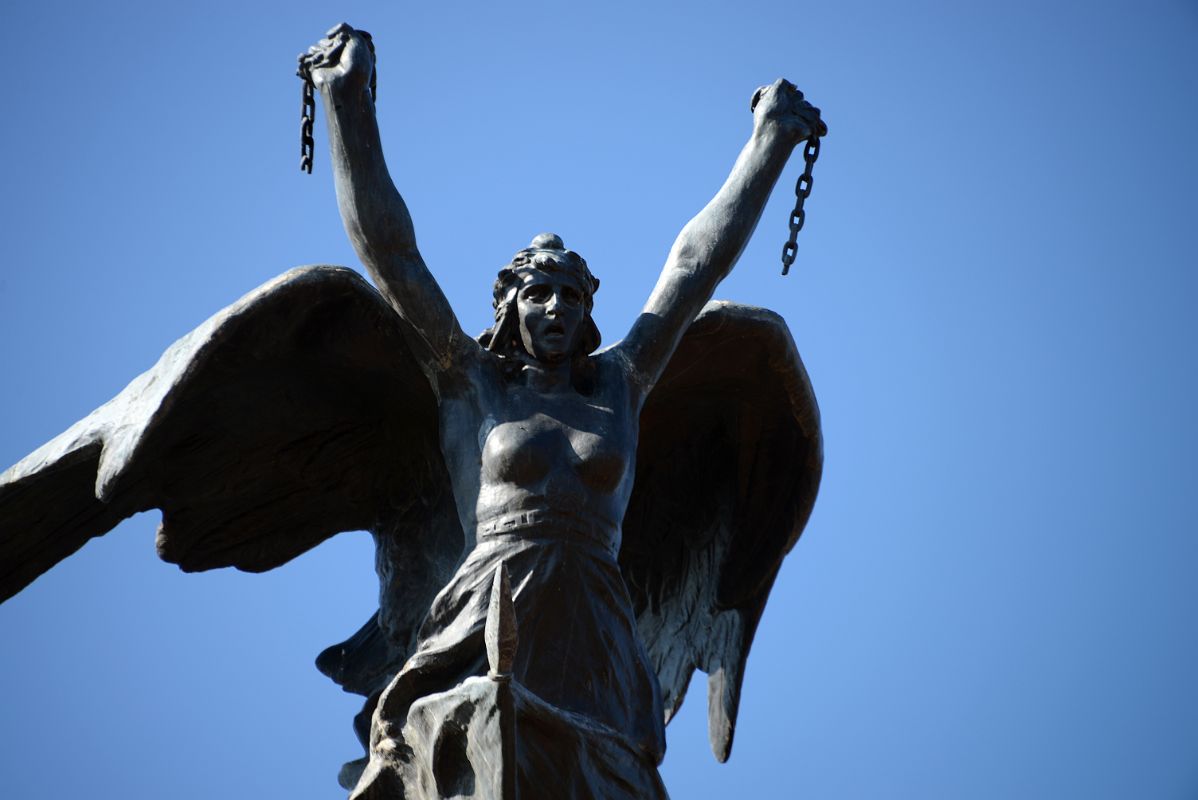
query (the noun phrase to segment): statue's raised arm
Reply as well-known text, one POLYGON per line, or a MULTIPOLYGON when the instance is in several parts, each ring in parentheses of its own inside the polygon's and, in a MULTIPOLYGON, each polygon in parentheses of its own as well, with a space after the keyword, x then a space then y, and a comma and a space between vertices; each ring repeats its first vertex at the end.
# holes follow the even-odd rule
POLYGON ((642 391, 647 393, 660 377, 683 334, 726 275, 731 271, 752 233, 773 188, 796 144, 812 136, 822 136, 827 132, 818 111, 791 82, 781 79, 756 91, 750 104, 754 115, 753 131, 725 182, 711 201, 682 229, 671 250, 658 282, 621 348, 628 357, 642 391))
POLYGON ((393 183, 385 163, 369 83, 375 60, 365 35, 342 22, 331 30, 301 58, 301 65, 320 92, 327 121, 331 158, 339 208, 346 231, 357 253, 386 300, 414 327, 428 349, 427 353, 416 352, 433 374, 452 368, 459 348, 475 348, 474 340, 464 334, 451 307, 418 251, 413 223, 406 204, 393 183))

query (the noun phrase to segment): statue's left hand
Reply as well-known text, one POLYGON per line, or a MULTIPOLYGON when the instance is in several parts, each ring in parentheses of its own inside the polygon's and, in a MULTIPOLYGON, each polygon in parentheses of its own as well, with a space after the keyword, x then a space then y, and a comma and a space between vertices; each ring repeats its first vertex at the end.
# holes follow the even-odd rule
POLYGON ((827 134, 827 128, 820 117, 820 110, 805 100, 802 92, 792 83, 780 78, 771 85, 758 88, 752 97, 751 106, 757 128, 774 127, 781 131, 793 144, 814 136, 821 137, 827 134))
POLYGON ((328 31, 324 37, 299 57, 301 76, 306 69, 317 89, 328 87, 336 91, 364 91, 373 69, 374 58, 363 32, 354 29, 346 23, 341 23, 328 31))

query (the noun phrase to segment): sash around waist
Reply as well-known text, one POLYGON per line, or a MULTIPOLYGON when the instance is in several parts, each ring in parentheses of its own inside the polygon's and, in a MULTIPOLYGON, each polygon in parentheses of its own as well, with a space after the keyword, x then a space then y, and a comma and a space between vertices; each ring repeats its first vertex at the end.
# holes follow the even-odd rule
POLYGON ((620 527, 614 523, 594 517, 585 517, 553 509, 533 509, 507 513, 480 520, 477 524, 477 540, 481 541, 511 535, 521 538, 542 538, 597 546, 614 557, 618 552, 620 541, 620 527))

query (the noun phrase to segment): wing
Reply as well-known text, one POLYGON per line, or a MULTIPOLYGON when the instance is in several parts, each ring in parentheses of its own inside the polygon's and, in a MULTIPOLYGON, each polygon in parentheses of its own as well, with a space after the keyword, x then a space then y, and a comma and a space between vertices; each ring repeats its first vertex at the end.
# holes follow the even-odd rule
POLYGON ((822 444, 818 408, 804 367, 785 322, 773 311, 714 301, 692 323, 642 410, 634 489, 624 521, 620 563, 636 612, 639 631, 661 682, 667 722, 681 705, 695 668, 708 673, 709 735, 715 756, 723 762, 730 753, 745 664, 756 627, 783 558, 796 542, 811 512, 822 471, 822 444))
POLYGON ((463 544, 438 443, 435 399, 409 347, 408 326, 356 272, 335 266, 294 269, 245 296, 172 345, 154 367, 131 382, 119 395, 0 476, 0 600, 10 597, 52 566, 132 513, 156 507, 163 510, 156 546, 161 557, 189 572, 228 566, 255 572, 273 569, 341 531, 371 529, 382 551, 411 557, 414 564, 380 568, 387 661, 394 661, 412 635, 432 597, 460 557, 463 544), (438 561, 436 569, 420 569, 429 560, 438 561))

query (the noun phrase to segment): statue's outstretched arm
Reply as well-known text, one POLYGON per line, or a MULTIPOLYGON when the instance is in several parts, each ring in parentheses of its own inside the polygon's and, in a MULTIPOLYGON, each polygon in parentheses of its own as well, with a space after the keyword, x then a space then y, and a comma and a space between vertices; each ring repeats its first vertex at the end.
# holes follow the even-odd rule
POLYGON ((448 302, 418 251, 412 219, 386 168, 369 83, 374 64, 373 53, 364 35, 343 23, 335 27, 300 59, 321 95, 327 123, 337 199, 343 222, 354 248, 384 297, 416 330, 431 352, 420 356, 430 360, 434 373, 453 367, 456 350, 464 344, 473 346, 474 341, 464 334, 448 302))
POLYGON ((781 79, 757 90, 752 102, 754 129, 725 182, 712 200, 684 227, 674 243, 660 277, 643 310, 620 347, 628 357, 638 382, 646 393, 659 378, 683 333, 734 265, 754 229, 769 196, 794 147, 814 132, 822 136, 825 130, 817 109, 806 102, 793 84, 781 79))

